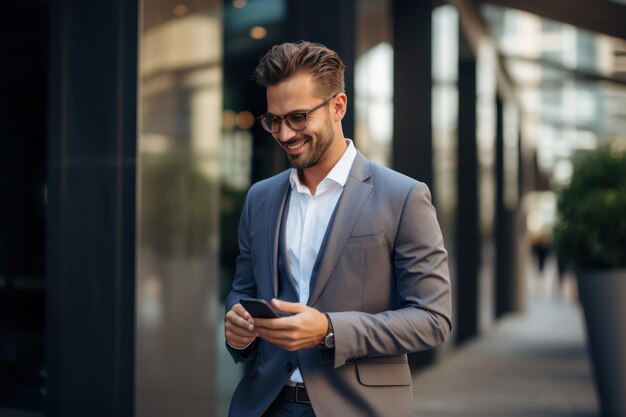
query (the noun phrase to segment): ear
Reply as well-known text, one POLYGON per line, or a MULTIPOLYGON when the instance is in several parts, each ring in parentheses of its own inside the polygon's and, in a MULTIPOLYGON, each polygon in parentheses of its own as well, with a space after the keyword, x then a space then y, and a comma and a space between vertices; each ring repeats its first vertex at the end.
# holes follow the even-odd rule
POLYGON ((333 120, 336 122, 340 122, 344 117, 346 113, 347 109, 347 95, 344 93, 340 93, 333 99, 332 104, 333 102, 332 108, 333 120))

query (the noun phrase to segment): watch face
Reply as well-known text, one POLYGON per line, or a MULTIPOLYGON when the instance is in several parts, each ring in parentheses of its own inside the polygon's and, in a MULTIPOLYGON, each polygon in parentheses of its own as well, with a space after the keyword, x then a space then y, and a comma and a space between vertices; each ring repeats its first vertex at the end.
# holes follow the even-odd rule
POLYGON ((324 342, 325 347, 330 348, 334 348, 335 342, 333 333, 328 333, 330 334, 326 335, 324 342))

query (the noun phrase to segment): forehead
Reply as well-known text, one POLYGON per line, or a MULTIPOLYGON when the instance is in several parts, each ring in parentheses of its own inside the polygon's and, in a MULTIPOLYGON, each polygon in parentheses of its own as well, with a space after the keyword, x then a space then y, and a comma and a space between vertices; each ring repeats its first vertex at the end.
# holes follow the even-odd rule
POLYGON ((303 73, 299 73, 275 85, 268 86, 266 91, 267 103, 267 111, 273 114, 281 115, 298 110, 306 110, 318 104, 320 98, 315 95, 316 83, 311 74, 303 73))

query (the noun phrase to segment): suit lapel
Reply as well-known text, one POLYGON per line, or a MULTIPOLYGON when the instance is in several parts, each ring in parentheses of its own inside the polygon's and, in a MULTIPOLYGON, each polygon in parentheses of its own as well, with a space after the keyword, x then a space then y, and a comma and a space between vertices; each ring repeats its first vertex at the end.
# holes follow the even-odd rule
POLYGON ((284 204, 280 221, 280 228, 277 257, 278 263, 279 278, 282 275, 291 286, 295 294, 299 294, 298 287, 290 266, 286 240, 286 236, 287 232, 286 227, 287 219, 289 215, 290 205, 290 198, 292 191, 291 186, 287 188, 286 197, 284 204))
POLYGON ((358 151, 342 194, 338 202, 332 221, 327 230, 311 276, 311 293, 307 304, 311 306, 315 304, 321 295, 332 274, 364 205, 372 191, 373 185, 363 182, 370 177, 369 162, 358 151))
POLYGON ((267 222, 268 230, 267 234, 268 238, 268 248, 270 248, 271 273, 274 297, 278 298, 278 255, 280 235, 281 225, 281 220, 284 212, 290 185, 289 178, 289 170, 287 170, 282 181, 275 191, 271 198, 269 214, 269 221, 267 222))

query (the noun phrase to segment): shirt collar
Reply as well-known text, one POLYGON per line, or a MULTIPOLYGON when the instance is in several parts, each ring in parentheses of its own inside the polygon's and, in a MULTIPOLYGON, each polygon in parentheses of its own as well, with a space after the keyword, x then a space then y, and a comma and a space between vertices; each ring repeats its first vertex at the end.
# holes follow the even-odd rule
MULTIPOLYGON (((345 139, 348 145, 342 156, 328 174, 320 183, 318 187, 318 193, 323 191, 330 186, 329 180, 334 182, 343 187, 344 187, 350 172, 353 163, 356 156, 356 149, 351 139, 345 139)), ((295 187, 298 192, 303 193, 309 193, 308 188, 301 183, 297 169, 293 168, 290 175, 290 181, 292 189, 295 187)))

